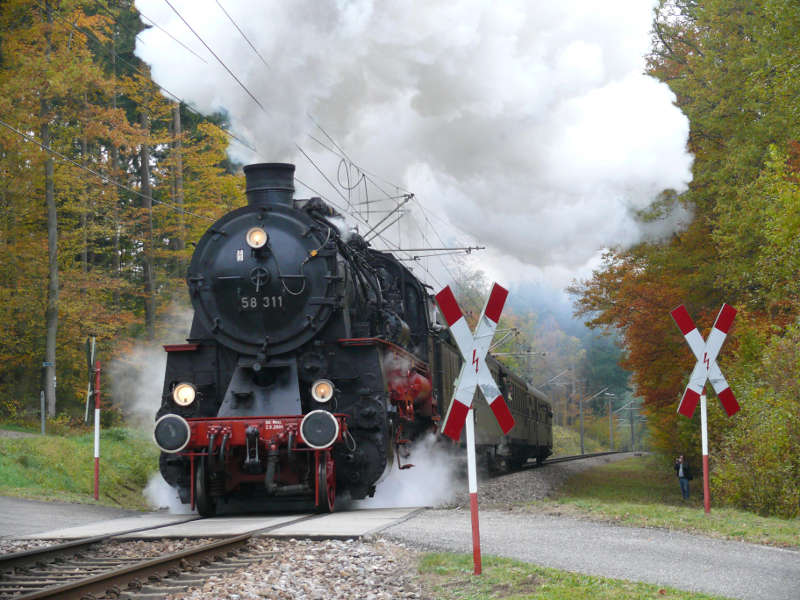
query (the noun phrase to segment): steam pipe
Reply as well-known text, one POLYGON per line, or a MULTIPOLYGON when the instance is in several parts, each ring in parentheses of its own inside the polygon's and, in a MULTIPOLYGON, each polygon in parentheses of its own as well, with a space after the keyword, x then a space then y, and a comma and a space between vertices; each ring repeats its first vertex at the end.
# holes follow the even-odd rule
POLYGON ((278 459, 278 450, 276 444, 270 444, 267 453, 267 465, 265 477, 265 487, 269 495, 275 494, 277 486, 274 480, 278 459))
POLYGON ((219 457, 219 461, 224 467, 225 463, 225 459, 226 447, 228 442, 230 438, 230 433, 224 433, 220 448, 219 457))
POLYGON ((213 471, 217 470, 216 465, 216 458, 214 455, 214 445, 216 437, 216 433, 211 433, 209 436, 209 442, 207 451, 209 467, 213 471))

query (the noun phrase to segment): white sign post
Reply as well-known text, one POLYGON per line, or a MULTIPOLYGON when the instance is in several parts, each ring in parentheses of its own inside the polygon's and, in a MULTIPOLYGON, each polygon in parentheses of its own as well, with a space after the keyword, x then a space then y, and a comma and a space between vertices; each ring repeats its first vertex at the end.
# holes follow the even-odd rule
POLYGON ((701 441, 702 457, 703 479, 704 509, 706 513, 710 513, 710 501, 709 478, 708 472, 709 468, 708 443, 707 424, 707 403, 705 394, 701 394, 700 401, 701 427, 701 441))
POLYGON ((481 313, 474 337, 448 285, 436 295, 436 300, 449 327, 454 340, 464 360, 459 376, 455 383, 454 396, 446 414, 441 432, 455 441, 460 440, 462 430, 466 423, 466 441, 468 460, 468 477, 472 523, 474 570, 475 575, 481 574, 475 442, 472 402, 476 388, 480 389, 505 435, 514 427, 514 419, 485 362, 486 357, 508 294, 506 289, 495 283, 486 304, 481 313))
POLYGON ((723 304, 708 338, 704 340, 683 304, 670 313, 684 336, 697 360, 678 408, 678 413, 691 419, 699 400, 701 407, 701 427, 704 499, 704 511, 710 513, 710 501, 708 467, 707 408, 706 397, 704 392, 706 381, 710 381, 728 416, 735 414, 740 408, 716 361, 719 353, 737 312, 731 305, 723 304))

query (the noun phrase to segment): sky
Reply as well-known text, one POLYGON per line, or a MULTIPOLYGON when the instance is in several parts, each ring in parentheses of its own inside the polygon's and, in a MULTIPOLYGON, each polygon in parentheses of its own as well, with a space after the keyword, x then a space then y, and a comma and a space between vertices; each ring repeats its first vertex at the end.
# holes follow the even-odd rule
POLYGON ((558 289, 590 274, 604 248, 668 236, 691 218, 680 205, 658 222, 643 224, 635 217, 665 190, 684 191, 691 179, 692 156, 686 149, 689 125, 667 86, 644 74, 654 0, 481 1, 259 0, 135 0, 141 12, 204 59, 200 60, 156 27, 140 32, 135 53, 151 66, 154 80, 202 112, 225 111, 232 130, 251 147, 233 141, 228 152, 238 162, 291 162, 297 164, 297 197, 320 195, 348 210, 347 226, 365 233, 410 191, 415 197, 403 206, 403 217, 372 242, 377 248, 487 246, 465 258, 445 256, 407 263, 432 286, 446 285, 459 265, 485 270, 488 277, 508 284, 537 280, 558 289), (170 3, 204 41, 198 40, 170 3))

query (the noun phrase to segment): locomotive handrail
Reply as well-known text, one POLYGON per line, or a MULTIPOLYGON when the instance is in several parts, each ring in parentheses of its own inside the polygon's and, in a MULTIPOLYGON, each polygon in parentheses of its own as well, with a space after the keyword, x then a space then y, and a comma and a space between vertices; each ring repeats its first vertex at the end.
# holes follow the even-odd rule
POLYGON ((410 361, 415 370, 425 374, 430 372, 429 366, 426 362, 422 361, 406 349, 385 339, 376 337, 364 337, 362 338, 341 338, 337 340, 339 344, 346 347, 351 346, 363 346, 382 345, 402 355, 410 361))

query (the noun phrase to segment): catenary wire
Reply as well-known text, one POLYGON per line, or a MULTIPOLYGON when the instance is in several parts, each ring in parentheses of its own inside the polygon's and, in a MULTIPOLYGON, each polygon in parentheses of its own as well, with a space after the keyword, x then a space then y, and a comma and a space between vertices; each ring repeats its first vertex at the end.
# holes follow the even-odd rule
MULTIPOLYGON (((216 54, 205 41, 189 24, 181 14, 168 0, 163 0, 176 14, 209 51, 220 63, 226 70, 259 106, 262 110, 266 111, 262 105, 253 95, 249 90, 235 75, 216 54)), ((297 145, 297 148, 312 164, 315 168, 323 177, 326 181, 344 200, 349 202, 340 191, 321 170, 305 151, 297 145)), ((355 165, 360 170, 364 171, 350 159, 342 148, 338 145, 321 125, 314 119, 312 115, 308 114, 308 116, 323 133, 350 163, 355 165)), ((379 238, 390 247, 393 245, 381 234, 379 238)), ((438 279, 425 267, 422 268, 438 283, 438 279)), ((349 214, 355 218, 357 217, 348 210, 341 211, 349 214)), ((442 264, 452 277, 454 277, 445 264, 442 264)), ((241 30, 232 19, 231 19, 237 30, 241 30)), ((373 181, 372 183, 379 189, 381 188, 373 181)), ((259 152, 250 146, 248 146, 253 150, 259 152)), ((363 221, 368 226, 369 222, 363 221)), ((401 189, 398 185, 394 187, 401 189)), ((388 196, 385 191, 381 191, 388 196)), ((307 185, 299 182, 307 187, 307 185)), ((341 207, 337 207, 341 210, 341 207)))
MULTIPOLYGON (((57 12, 53 11, 54 17, 61 23, 69 27, 74 31, 83 35, 88 39, 92 39, 98 45, 101 50, 115 58, 136 72, 150 81, 163 92, 185 106, 191 112, 200 117, 207 118, 201 113, 192 107, 190 103, 183 99, 166 88, 152 80, 152 77, 137 66, 121 57, 114 49, 110 50, 106 49, 101 41, 91 31, 78 27, 62 18, 57 12)), ((255 152, 258 152, 253 146, 230 131, 211 121, 206 121, 217 129, 242 145, 255 152)), ((40 2, 36 1, 40 8, 44 9, 40 2)))
POLYGON ((236 22, 219 1, 220 0, 216 0, 216 2, 219 7, 245 40, 260 59, 265 66, 269 69, 271 68, 270 66, 261 54, 256 48, 236 22))
POLYGON ((163 32, 177 43, 196 57, 204 63, 208 64, 206 60, 193 50, 185 44, 176 38, 162 27, 159 24, 149 17, 145 15, 137 8, 137 11, 140 16, 144 18, 148 21, 154 26, 163 32))
POLYGON ((210 47, 198 33, 191 26, 176 8, 172 4, 169 0, 163 0, 176 14, 190 30, 201 42, 221 65, 260 108, 266 113, 266 109, 250 90, 245 86, 224 62, 210 47))

